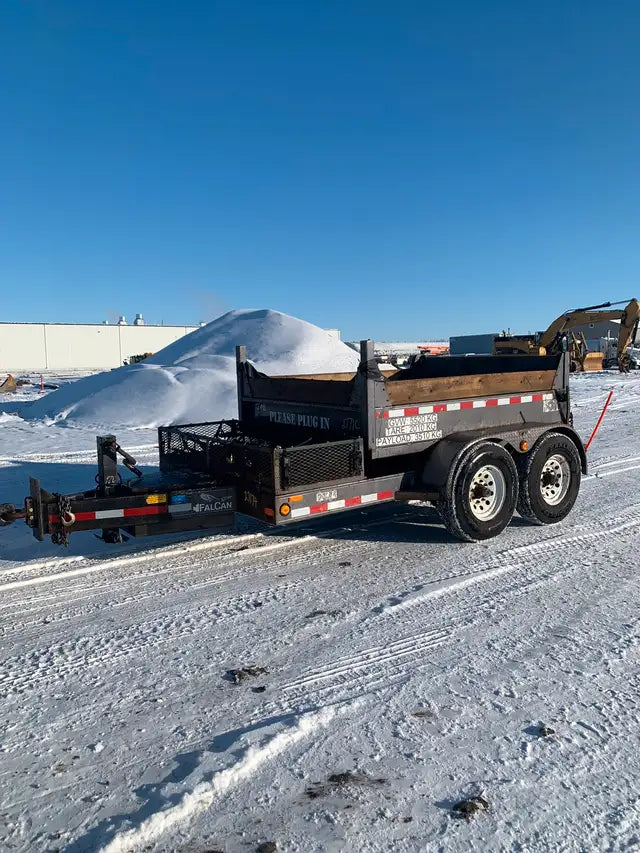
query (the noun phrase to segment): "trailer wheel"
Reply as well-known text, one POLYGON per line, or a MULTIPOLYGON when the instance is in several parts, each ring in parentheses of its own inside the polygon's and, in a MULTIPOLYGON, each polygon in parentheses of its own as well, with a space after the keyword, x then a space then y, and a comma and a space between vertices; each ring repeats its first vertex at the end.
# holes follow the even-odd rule
POLYGON ((472 447, 463 455, 440 500, 437 507, 446 528, 454 537, 466 541, 484 540, 499 535, 509 523, 515 511, 518 493, 518 476, 516 466, 509 452, 500 445, 492 443, 483 443, 472 447))
POLYGON ((560 522, 568 515, 575 503, 579 492, 581 477, 581 461, 578 449, 570 438, 560 433, 549 433, 541 439, 527 456, 520 482, 519 496, 517 510, 522 517, 536 524, 551 524, 560 522))

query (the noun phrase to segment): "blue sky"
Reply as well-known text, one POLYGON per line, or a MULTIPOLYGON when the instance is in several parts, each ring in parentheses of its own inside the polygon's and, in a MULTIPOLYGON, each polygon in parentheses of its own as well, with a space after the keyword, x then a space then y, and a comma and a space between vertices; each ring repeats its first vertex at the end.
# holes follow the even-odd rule
POLYGON ((264 0, 4 0, 0 14, 0 274, 3 297, 1 319, 94 322, 142 311, 149 322, 194 323, 235 307, 272 307, 342 331, 346 338, 417 339, 469 332, 543 327, 565 308, 640 295, 638 270, 640 259, 640 7, 637 2, 472 0, 465 2, 264 0))

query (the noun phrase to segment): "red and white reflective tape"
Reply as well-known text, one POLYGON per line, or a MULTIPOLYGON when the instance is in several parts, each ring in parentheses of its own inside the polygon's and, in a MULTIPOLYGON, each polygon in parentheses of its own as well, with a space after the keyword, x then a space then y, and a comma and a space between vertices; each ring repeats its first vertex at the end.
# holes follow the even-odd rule
MULTIPOLYGON (((74 512, 75 522, 80 522, 116 518, 124 518, 163 514, 167 513, 170 508, 166 505, 145 505, 147 506, 120 509, 100 510, 89 512, 74 512)), ((49 515, 49 524, 60 524, 60 515, 49 515)))
POLYGON ((384 491, 358 496, 328 502, 308 507, 295 508, 291 510, 291 518, 297 518, 354 507, 380 501, 385 501, 393 499, 394 495, 394 491, 384 491))
POLYGON ((506 397, 499 397, 461 401, 377 411, 375 417, 380 418, 412 417, 422 415, 491 407, 513 405, 551 400, 556 396, 552 393, 535 393, 526 395, 517 395, 506 397))

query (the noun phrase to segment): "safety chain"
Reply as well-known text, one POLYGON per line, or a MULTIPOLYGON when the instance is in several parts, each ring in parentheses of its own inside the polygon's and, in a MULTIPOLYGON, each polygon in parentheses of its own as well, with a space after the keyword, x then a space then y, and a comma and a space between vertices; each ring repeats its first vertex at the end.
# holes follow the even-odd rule
POLYGON ((69 542, 69 536, 63 519, 68 515, 71 515, 71 501, 67 496, 56 494, 58 513, 60 519, 61 531, 52 533, 52 544, 63 545, 68 548, 69 542))

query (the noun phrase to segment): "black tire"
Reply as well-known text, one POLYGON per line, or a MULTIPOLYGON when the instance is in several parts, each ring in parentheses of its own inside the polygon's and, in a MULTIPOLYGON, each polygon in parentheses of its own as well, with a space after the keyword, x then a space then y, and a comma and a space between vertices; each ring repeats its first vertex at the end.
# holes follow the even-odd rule
POLYGON ((567 436, 560 433, 549 433, 542 438, 526 456, 521 470, 521 474, 517 510, 522 517, 536 524, 553 524, 562 521, 573 508, 579 492, 581 477, 581 458, 575 443, 567 436), (543 481, 545 473, 550 478, 545 485, 543 481), (549 481, 555 477, 555 483, 549 481))
POLYGON ((518 494, 518 475, 516 466, 509 452, 500 445, 492 443, 482 443, 471 447, 462 456, 447 484, 446 490, 438 502, 437 507, 444 524, 451 535, 463 541, 475 541, 489 539, 501 533, 511 521, 516 507, 518 494), (482 488, 486 488, 486 494, 482 494, 482 488))

